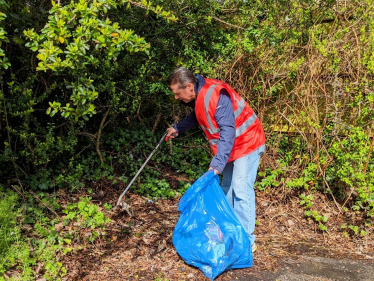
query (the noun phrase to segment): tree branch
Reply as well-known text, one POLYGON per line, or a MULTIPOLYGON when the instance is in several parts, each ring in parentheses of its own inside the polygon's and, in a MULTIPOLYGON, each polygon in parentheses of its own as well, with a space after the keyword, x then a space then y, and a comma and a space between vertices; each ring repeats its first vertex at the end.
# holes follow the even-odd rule
MULTIPOLYGON (((16 165, 15 160, 13 156, 13 152, 11 148, 11 140, 9 123, 7 111, 6 102, 4 94, 4 90, 3 85, 2 83, 1 90, 1 91, 3 95, 3 100, 4 112, 5 116, 7 133, 8 141, 9 148, 12 155, 12 157, 11 157, 15 173, 16 176, 18 181, 21 186, 23 192, 23 187, 20 179, 18 175, 17 168, 18 165, 16 165)), ((2 79, 3 79, 2 75, 1 78, 2 79)), ((21 170, 23 171, 22 168, 21 170)), ((25 171, 24 173, 26 174, 25 171)))
POLYGON ((113 106, 110 106, 103 118, 100 125, 99 129, 97 133, 96 150, 99 156, 101 163, 104 163, 103 160, 101 153, 99 148, 100 144, 101 133, 106 119, 112 107, 113 106))
POLYGON ((152 133, 154 133, 160 121, 161 117, 161 113, 160 112, 157 116, 157 117, 152 130, 152 133))
POLYGON ((220 19, 216 17, 212 17, 212 19, 213 19, 220 22, 232 27, 234 27, 240 29, 245 30, 245 28, 232 24, 231 24, 220 19))

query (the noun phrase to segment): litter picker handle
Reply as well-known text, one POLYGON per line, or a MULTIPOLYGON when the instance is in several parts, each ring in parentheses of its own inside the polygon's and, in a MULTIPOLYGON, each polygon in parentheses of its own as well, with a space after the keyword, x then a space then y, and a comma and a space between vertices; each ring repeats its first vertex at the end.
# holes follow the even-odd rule
POLYGON ((167 131, 162 137, 159 142, 153 150, 152 152, 141 167, 137 173, 131 181, 127 187, 122 193, 119 198, 117 202, 117 205, 119 205, 122 199, 126 193, 128 189, 129 189, 140 173, 147 163, 151 158, 157 150, 158 148, 164 140, 164 139, 168 133, 167 131))

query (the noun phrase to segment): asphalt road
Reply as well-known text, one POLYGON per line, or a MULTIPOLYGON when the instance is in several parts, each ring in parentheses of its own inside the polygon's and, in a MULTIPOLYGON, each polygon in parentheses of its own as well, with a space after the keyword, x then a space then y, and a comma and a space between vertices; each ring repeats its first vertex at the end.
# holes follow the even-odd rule
POLYGON ((300 256, 299 258, 288 258, 281 261, 282 267, 276 272, 272 272, 266 271, 258 273, 254 276, 250 275, 232 279, 238 281, 285 281, 333 281, 337 280, 370 281, 374 281, 374 261, 345 259, 337 259, 317 257, 300 256))

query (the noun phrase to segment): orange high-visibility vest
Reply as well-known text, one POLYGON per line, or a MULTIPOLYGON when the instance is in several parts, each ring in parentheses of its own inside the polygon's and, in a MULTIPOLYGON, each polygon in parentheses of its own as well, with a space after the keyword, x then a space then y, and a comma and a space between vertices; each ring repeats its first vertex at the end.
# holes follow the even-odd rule
POLYGON ((233 106, 235 118, 235 127, 236 131, 235 140, 228 162, 233 161, 241 157, 249 154, 265 143, 265 135, 261 124, 256 115, 246 102, 225 82, 213 79, 205 79, 206 83, 198 93, 195 106, 195 112, 197 120, 207 137, 211 145, 214 155, 217 153, 217 146, 219 139, 219 134, 220 130, 214 116, 216 111, 221 89, 226 89, 230 96, 233 106))

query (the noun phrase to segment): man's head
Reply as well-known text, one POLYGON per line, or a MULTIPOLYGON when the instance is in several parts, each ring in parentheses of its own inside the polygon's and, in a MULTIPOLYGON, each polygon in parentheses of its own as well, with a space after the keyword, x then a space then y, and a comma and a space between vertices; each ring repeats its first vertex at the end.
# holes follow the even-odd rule
POLYGON ((187 69, 183 67, 182 67, 175 69, 171 74, 168 79, 168 83, 170 88, 174 94, 176 100, 177 99, 181 100, 186 103, 187 103, 195 99, 196 99, 196 94, 194 90, 194 86, 197 80, 193 73, 187 69))

